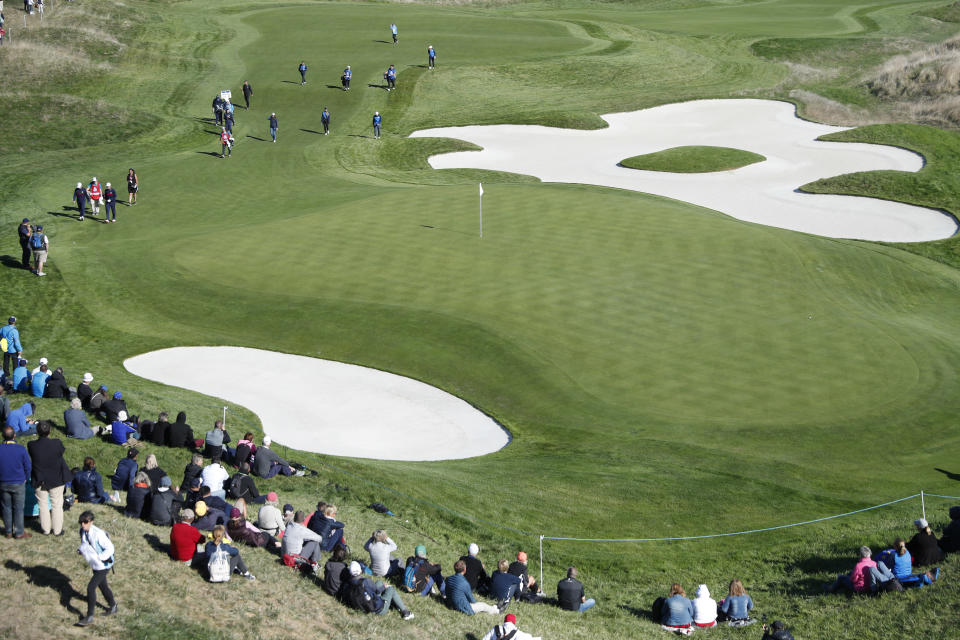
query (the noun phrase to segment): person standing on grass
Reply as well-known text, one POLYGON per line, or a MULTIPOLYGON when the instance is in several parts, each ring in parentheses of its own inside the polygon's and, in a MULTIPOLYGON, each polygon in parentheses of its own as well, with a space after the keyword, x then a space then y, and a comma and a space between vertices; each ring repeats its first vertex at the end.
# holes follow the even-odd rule
MULTIPOLYGON (((9 316, 7 325, 0 329, 0 339, 5 339, 7 342, 7 346, 3 356, 3 370, 5 378, 10 375, 10 367, 16 368, 19 364, 22 347, 17 326, 17 320, 15 316, 9 316)), ((26 265, 29 267, 29 260, 26 265)))
POLYGON ((27 444, 32 466, 32 483, 39 508, 40 523, 43 534, 60 536, 63 532, 63 498, 65 483, 72 481, 72 475, 64 458, 65 448, 58 438, 49 438, 51 429, 49 421, 43 421, 37 426, 38 439, 27 444))
POLYGON ((224 126, 227 132, 232 134, 232 128, 234 124, 234 120, 233 113, 229 109, 225 109, 223 114, 224 122, 224 126))
POLYGON ((308 67, 303 60, 298 66, 298 70, 301 76, 301 87, 307 83, 305 78, 308 67))
POLYGON ((76 623, 76 626, 87 626, 93 623, 96 603, 96 595, 98 587, 107 602, 108 610, 104 615, 109 616, 117 613, 118 606, 107 581, 108 573, 115 563, 114 546, 109 536, 106 532, 92 524, 95 518, 93 511, 85 511, 79 516, 80 530, 80 545, 78 552, 88 563, 93 572, 93 576, 87 585, 87 615, 76 623))
POLYGON ((372 122, 373 130, 375 139, 380 139, 382 118, 377 110, 373 117, 372 122))
POLYGON ((245 102, 245 110, 249 110, 250 102, 250 98, 253 94, 253 90, 251 85, 250 85, 249 81, 245 81, 242 88, 242 92, 245 102))
POLYGON ((212 107, 216 124, 222 126, 223 122, 222 120, 223 112, 223 101, 222 97, 218 93, 215 97, 212 103, 212 107))
POLYGON ((352 77, 352 71, 350 66, 348 65, 343 72, 341 79, 341 83, 344 91, 349 91, 352 77))
POLYGON ((128 205, 135 205, 137 201, 137 196, 139 185, 138 177, 133 168, 129 168, 127 177, 128 197, 128 205))
POLYGON ((25 485, 32 472, 31 460, 26 448, 15 442, 15 430, 9 425, 2 429, 3 442, 0 446, 0 502, 6 537, 20 539, 32 537, 24 531, 24 517, 25 485))
POLYGON ((387 82, 387 90, 390 91, 396 88, 396 71, 395 67, 392 63, 388 68, 384 75, 387 82))
POLYGON ((84 220, 85 216, 86 204, 89 197, 87 191, 83 186, 81 182, 78 182, 73 195, 73 202, 77 204, 77 209, 80 215, 79 220, 84 220))
POLYGON ((108 182, 104 191, 103 196, 105 207, 105 216, 106 222, 116 222, 116 200, 117 196, 116 191, 112 188, 111 183, 108 182))
POLYGON ((435 65, 436 56, 436 52, 432 45, 428 45, 427 53, 428 55, 428 69, 434 69, 435 65))
POLYGON ((96 177, 94 177, 87 188, 87 192, 91 202, 92 215, 96 216, 99 212, 102 195, 101 187, 96 177))
POLYGON ((391 23, 390 28, 391 33, 393 42, 395 45, 398 44, 398 30, 396 24, 391 23))
POLYGON ((226 128, 222 127, 220 136, 221 150, 220 158, 231 155, 232 148, 231 141, 231 137, 226 128))
POLYGON ((321 115, 321 120, 323 127, 324 131, 324 135, 328 135, 330 126, 330 114, 327 107, 324 107, 323 111, 321 115))
POLYGON ((269 123, 270 134, 274 143, 277 141, 278 123, 278 119, 275 113, 271 113, 268 119, 269 123))
POLYGON ((21 249, 21 263, 23 268, 28 269, 30 268, 30 257, 31 253, 29 243, 29 238, 33 231, 28 218, 24 218, 18 227, 18 237, 21 249))
MULTIPOLYGON (((581 613, 593 607, 596 603, 594 599, 589 599, 585 598, 583 584, 577 580, 578 573, 576 568, 571 566, 567 571, 567 577, 559 582, 557 588, 557 595, 560 607, 569 611, 577 611, 581 613)), ((692 615, 692 604, 691 606, 691 617, 692 615)))
POLYGON ((38 276, 46 276, 43 268, 46 261, 49 249, 49 238, 44 234, 42 225, 37 225, 36 229, 31 237, 30 244, 34 254, 34 262, 35 268, 34 273, 38 276))

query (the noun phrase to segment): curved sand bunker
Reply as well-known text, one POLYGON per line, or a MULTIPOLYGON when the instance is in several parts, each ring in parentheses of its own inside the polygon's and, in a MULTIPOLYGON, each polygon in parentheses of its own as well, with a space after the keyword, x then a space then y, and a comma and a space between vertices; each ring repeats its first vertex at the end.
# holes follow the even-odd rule
POLYGON ((431 129, 414 132, 410 137, 446 137, 465 140, 483 147, 482 151, 456 152, 429 157, 432 168, 478 168, 532 175, 544 181, 600 185, 656 194, 713 209, 741 220, 830 237, 901 242, 928 241, 949 237, 957 231, 957 222, 950 215, 931 209, 863 197, 797 193, 797 187, 821 178, 862 171, 877 170, 920 171, 923 159, 914 153, 890 146, 816 141, 818 136, 847 129, 797 119, 793 104, 769 100, 739 99, 731 100, 703 100, 667 105, 634 112, 603 115, 608 129, 587 131, 524 125, 469 126, 431 129), (622 159, 686 145, 704 145, 744 149, 767 157, 766 161, 738 169, 708 174, 686 174, 643 171, 616 166, 622 159))
MULTIPOLYGON (((250 409, 262 420, 264 432, 283 445, 307 451, 341 456, 410 461, 457 459, 478 456, 499 450, 511 441, 508 433, 492 419, 459 398, 424 383, 409 378, 365 367, 303 356, 239 347, 177 347, 143 354, 126 360, 123 365, 134 375, 225 399, 250 409)), ((207 427, 195 425, 202 434, 207 427)), ((234 441, 243 434, 234 434, 234 441)))

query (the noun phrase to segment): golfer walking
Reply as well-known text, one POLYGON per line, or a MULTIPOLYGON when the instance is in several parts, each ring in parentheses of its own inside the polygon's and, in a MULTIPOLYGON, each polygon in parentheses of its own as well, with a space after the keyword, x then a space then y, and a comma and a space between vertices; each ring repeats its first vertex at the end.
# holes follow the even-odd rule
POLYGON ((395 67, 392 63, 385 72, 384 77, 387 82, 387 91, 391 91, 391 90, 396 88, 396 71, 395 67))
POLYGON ((301 86, 305 85, 306 83, 305 77, 307 72, 308 68, 304 61, 301 61, 298 67, 298 70, 301 76, 301 86))
POLYGON ((432 45, 428 45, 427 54, 428 52, 428 68, 431 69, 435 68, 436 52, 432 45))
POLYGON ((350 84, 352 76, 352 71, 350 66, 348 65, 343 72, 341 79, 343 90, 348 91, 350 90, 350 84))
POLYGON ((327 108, 325 106, 321 115, 321 120, 323 127, 324 131, 324 135, 328 135, 330 127, 330 120, 331 116, 327 108))
POLYGON ((226 154, 227 158, 231 155, 233 138, 229 132, 223 127, 220 136, 220 140, 222 147, 220 157, 224 158, 226 154))
POLYGON ((372 123, 374 134, 374 139, 380 139, 381 131, 381 126, 382 118, 377 110, 372 118, 372 123))
POLYGON ((105 208, 105 214, 106 222, 116 222, 116 203, 117 195, 116 190, 112 188, 111 183, 107 182, 105 186, 103 197, 105 208))
POLYGON ((30 237, 32 233, 32 229, 28 218, 24 218, 18 227, 18 236, 21 249, 21 264, 24 269, 29 269, 31 252, 29 242, 30 237))
POLYGON ((393 42, 395 45, 398 44, 398 30, 396 24, 391 23, 390 28, 391 33, 393 42))
POLYGON ((273 143, 276 143, 277 139, 278 123, 278 119, 275 113, 271 113, 268 119, 269 123, 270 134, 272 138, 273 143))
POLYGON ((42 225, 37 225, 33 233, 30 238, 30 244, 34 257, 34 273, 38 276, 46 276, 45 272, 42 271, 47 258, 49 247, 49 241, 46 235, 44 234, 42 225))
POLYGON ((250 86, 249 81, 245 81, 242 88, 242 91, 245 102, 245 110, 249 110, 250 102, 250 98, 253 94, 253 90, 251 84, 250 86))
POLYGON ((83 221, 85 218, 86 203, 88 198, 87 190, 83 186, 81 182, 78 182, 73 195, 73 200, 76 204, 79 212, 80 213, 79 220, 83 221))

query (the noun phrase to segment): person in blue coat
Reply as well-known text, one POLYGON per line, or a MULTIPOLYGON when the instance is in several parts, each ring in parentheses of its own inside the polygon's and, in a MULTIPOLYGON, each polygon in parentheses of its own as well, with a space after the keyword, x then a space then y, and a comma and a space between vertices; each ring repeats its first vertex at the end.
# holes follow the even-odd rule
POLYGON ((46 364, 41 364, 39 370, 32 375, 31 384, 32 396, 41 398, 44 397, 44 393, 46 388, 46 383, 51 374, 46 364))
POLYGON ((105 216, 107 222, 116 222, 116 204, 117 194, 114 188, 112 188, 111 183, 107 182, 105 186, 103 197, 105 205, 105 216))
POLYGON ((301 61, 298 67, 298 70, 301 76, 301 86, 305 85, 306 83, 305 77, 307 72, 308 68, 304 61, 301 61))
MULTIPOLYGON (((16 325, 17 321, 16 316, 10 316, 8 320, 8 324, 0 328, 0 339, 7 339, 7 347, 3 355, 3 371, 5 375, 10 375, 10 367, 16 368, 19 364, 22 347, 20 340, 19 331, 16 325)), ((25 267, 29 268, 29 256, 25 267)))
POLYGON ((15 442, 16 433, 9 426, 2 429, 3 442, 0 446, 0 493, 3 497, 2 504, 2 518, 4 523, 5 533, 8 537, 24 538, 32 535, 24 531, 24 506, 27 482, 30 478, 33 470, 30 457, 26 448, 15 442))
POLYGON ((344 69, 341 79, 342 86, 344 91, 349 91, 352 77, 352 71, 349 65, 344 69))
POLYGON ((680 584, 674 582, 667 598, 663 604, 661 618, 662 627, 668 630, 674 631, 690 629, 693 623, 694 609, 691 601, 686 597, 685 592, 680 584))
POLYGON ((20 359, 17 367, 14 369, 12 377, 13 391, 28 393, 30 391, 31 381, 31 375, 26 365, 28 361, 25 359, 20 359))
POLYGON ((428 69, 435 69, 436 54, 436 50, 430 44, 427 51, 428 55, 428 69))
POLYGON ((321 122, 323 126, 324 131, 324 135, 328 135, 329 133, 331 117, 327 107, 324 107, 323 111, 321 115, 321 122))
POLYGON ((126 411, 120 410, 116 420, 112 422, 111 429, 111 438, 113 443, 120 445, 131 444, 140 439, 140 434, 135 425, 128 422, 128 417, 126 411))
POLYGON ((380 139, 382 118, 377 110, 372 118, 372 123, 374 134, 374 139, 380 139))
POLYGON ((387 82, 387 91, 391 91, 391 90, 396 88, 396 71, 395 67, 392 63, 385 72, 384 77, 387 82))
POLYGON ((127 452, 127 456, 119 461, 111 480, 112 489, 119 490, 129 491, 134 483, 134 479, 139 469, 136 459, 138 454, 138 450, 132 446, 127 452))
POLYGON ((88 502, 96 504, 101 504, 114 502, 111 496, 104 490, 101 475, 96 470, 96 465, 94 459, 88 456, 84 461, 83 469, 75 474, 72 483, 72 489, 77 498, 81 502, 88 502))
POLYGON ((79 220, 84 220, 85 216, 86 204, 89 198, 87 190, 83 186, 82 182, 78 182, 73 195, 73 202, 77 204, 77 209, 80 215, 79 220))
POLYGON ((501 613, 501 609, 485 603, 477 602, 473 595, 470 585, 465 576, 466 570, 466 563, 459 559, 454 565, 454 574, 445 580, 445 595, 447 606, 452 609, 470 615, 482 612, 497 615, 501 613))
POLYGON ((390 28, 391 33, 394 45, 398 44, 398 29, 395 23, 391 23, 390 28))
POLYGON ((205 556, 203 559, 205 566, 216 551, 225 551, 230 557, 230 567, 231 573, 235 572, 240 573, 241 576, 251 581, 255 580, 255 576, 251 574, 241 557, 239 551, 236 547, 226 544, 225 540, 226 536, 226 531, 223 525, 219 524, 213 527, 212 534, 212 540, 205 545, 205 556))
POLYGON ((32 418, 36 409, 36 405, 32 402, 28 402, 17 409, 11 410, 7 417, 6 426, 11 426, 17 436, 36 435, 36 426, 35 422, 32 418))
POLYGON ((72 398, 70 408, 64 411, 64 421, 67 436, 75 439, 84 440, 91 438, 95 435, 90 425, 89 419, 82 408, 82 404, 79 398, 72 398))

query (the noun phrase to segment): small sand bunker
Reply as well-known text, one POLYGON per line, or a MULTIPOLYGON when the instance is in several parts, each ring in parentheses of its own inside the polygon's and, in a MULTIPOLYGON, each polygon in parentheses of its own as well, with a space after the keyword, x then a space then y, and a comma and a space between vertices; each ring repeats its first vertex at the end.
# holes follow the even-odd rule
POLYGON ((869 198, 799 193, 795 189, 814 180, 854 172, 877 170, 919 171, 923 158, 911 152, 888 146, 817 141, 818 136, 847 129, 797 119, 793 104, 766 99, 697 100, 632 112, 603 115, 610 127, 602 130, 588 131, 525 125, 469 126, 431 129, 414 132, 411 137, 445 137, 466 140, 484 148, 480 151, 455 152, 431 157, 428 162, 435 168, 474 168, 505 171, 535 176, 547 182, 594 184, 656 194, 710 208, 745 221, 830 237, 901 242, 929 241, 949 237, 957 231, 956 219, 937 210, 869 198), (642 171, 616 166, 622 159, 688 145, 705 145, 740 149, 766 156, 766 161, 729 171, 704 174, 688 174, 642 171))
MULTIPOLYGON (((369 368, 321 359, 241 347, 177 347, 143 354, 126 360, 123 365, 132 373, 144 378, 222 398, 256 412, 263 425, 264 432, 283 445, 307 451, 342 456, 391 460, 419 461, 468 458, 497 451, 508 444, 511 436, 498 423, 463 400, 427 384, 409 378, 369 368)), ((205 432, 207 426, 194 423, 195 430, 205 432)), ((234 441, 243 435, 231 430, 234 441)))

